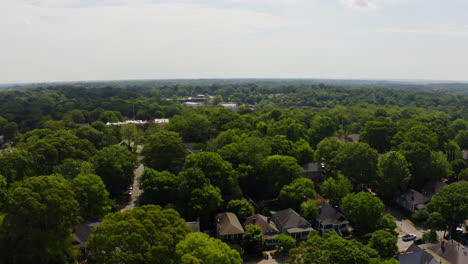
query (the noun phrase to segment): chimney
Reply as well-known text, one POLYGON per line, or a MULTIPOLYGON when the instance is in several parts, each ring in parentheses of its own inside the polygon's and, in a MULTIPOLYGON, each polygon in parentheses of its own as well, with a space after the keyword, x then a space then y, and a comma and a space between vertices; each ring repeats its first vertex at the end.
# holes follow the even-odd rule
POLYGON ((256 217, 253 217, 252 219, 253 223, 256 223, 256 217))
POLYGON ((322 206, 319 206, 318 210, 318 214, 321 214, 322 208, 322 206))
POLYGON ((267 217, 267 222, 270 223, 271 222, 271 218, 269 217, 267 217))

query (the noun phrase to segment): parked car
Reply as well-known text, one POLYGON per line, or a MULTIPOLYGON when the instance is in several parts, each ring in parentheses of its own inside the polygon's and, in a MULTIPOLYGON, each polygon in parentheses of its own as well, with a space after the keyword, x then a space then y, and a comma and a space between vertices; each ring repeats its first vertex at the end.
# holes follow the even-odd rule
POLYGON ((416 235, 412 234, 406 234, 408 235, 404 235, 402 238, 403 241, 411 241, 416 239, 417 238, 416 235))

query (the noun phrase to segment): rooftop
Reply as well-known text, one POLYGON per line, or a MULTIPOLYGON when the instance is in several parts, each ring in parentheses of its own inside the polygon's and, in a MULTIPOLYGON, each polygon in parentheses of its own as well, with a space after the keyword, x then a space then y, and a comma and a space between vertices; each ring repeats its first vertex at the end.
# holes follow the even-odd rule
POLYGON ((221 235, 226 235, 243 234, 244 230, 237 217, 234 213, 230 212, 223 212, 225 213, 220 213, 216 215, 216 219, 218 227, 218 233, 221 235))
POLYGON ((300 227, 309 227, 312 225, 297 213, 297 212, 290 208, 289 208, 276 213, 271 216, 276 219, 276 221, 280 224, 285 228, 288 229, 300 227))
POLYGON ((328 204, 328 203, 324 201, 319 204, 316 204, 320 207, 319 208, 316 218, 319 221, 324 225, 328 225, 332 224, 333 225, 348 224, 349 222, 342 213, 328 204))

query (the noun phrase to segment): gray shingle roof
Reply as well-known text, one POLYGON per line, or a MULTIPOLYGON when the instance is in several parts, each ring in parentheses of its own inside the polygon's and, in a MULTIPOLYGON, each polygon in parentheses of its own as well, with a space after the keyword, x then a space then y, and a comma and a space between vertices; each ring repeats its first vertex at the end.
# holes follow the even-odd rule
POLYGON ((216 216, 218 229, 218 233, 221 235, 229 235, 244 234, 244 230, 237 217, 234 213, 230 212, 225 212, 217 215, 216 216))
POLYGON ((273 218, 286 229, 294 228, 299 227, 309 227, 312 225, 291 208, 290 208, 283 210, 272 215, 273 218))
POLYGON ((329 205, 327 202, 324 201, 319 204, 318 203, 319 209, 316 218, 319 221, 324 225, 328 225, 333 224, 333 225, 348 224, 349 222, 344 216, 343 214, 336 209, 329 205))

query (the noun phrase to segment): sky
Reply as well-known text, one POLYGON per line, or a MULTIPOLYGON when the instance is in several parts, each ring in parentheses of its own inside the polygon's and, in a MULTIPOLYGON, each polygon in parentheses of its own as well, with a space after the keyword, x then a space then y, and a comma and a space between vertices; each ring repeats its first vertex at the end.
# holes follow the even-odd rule
POLYGON ((0 83, 103 80, 198 78, 315 78, 338 79, 387 79, 468 80, 468 1, 462 0, 171 0, 0 0, 0 83))

